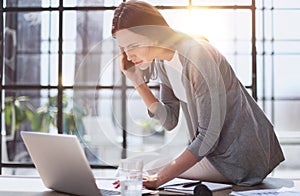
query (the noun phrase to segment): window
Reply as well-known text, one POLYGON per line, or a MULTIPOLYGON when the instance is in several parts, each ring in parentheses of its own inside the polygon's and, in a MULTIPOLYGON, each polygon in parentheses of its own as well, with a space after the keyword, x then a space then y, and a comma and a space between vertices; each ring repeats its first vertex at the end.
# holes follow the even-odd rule
MULTIPOLYGON (((2 130, 1 163, 1 172, 5 173, 7 168, 33 167, 19 134, 21 130, 30 131, 56 132, 66 134, 77 134, 82 143, 91 165, 96 168, 110 168, 118 163, 119 159, 128 155, 143 153, 156 153, 167 154, 174 157, 183 150, 187 143, 185 133, 179 132, 180 126, 185 126, 184 120, 180 122, 178 128, 172 133, 166 133, 156 121, 149 118, 146 108, 130 83, 123 77, 118 68, 117 46, 110 34, 111 23, 114 9, 123 0, 68 0, 64 1, 54 0, 38 0, 32 1, 18 0, 6 1, 1 6, 1 65, 1 97, 2 117, 0 123, 2 130)), ((225 1, 217 0, 208 0, 152 1, 147 2, 157 6, 170 25, 175 29, 197 37, 204 36, 227 57, 237 75, 269 117, 278 132, 293 136, 299 132, 300 125, 298 120, 300 103, 300 92, 297 61, 299 63, 299 28, 288 20, 299 17, 300 4, 294 0, 284 1, 276 0, 272 1, 236 0, 225 1)), ((291 140, 285 137, 282 144, 300 144, 299 135, 291 140)), ((157 81, 152 81, 150 85, 154 93, 158 94, 157 81)))

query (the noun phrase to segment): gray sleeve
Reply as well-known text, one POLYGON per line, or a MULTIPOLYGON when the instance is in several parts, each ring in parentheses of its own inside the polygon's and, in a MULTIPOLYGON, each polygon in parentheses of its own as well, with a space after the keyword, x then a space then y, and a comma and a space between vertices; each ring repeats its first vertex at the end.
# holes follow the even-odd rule
MULTIPOLYGON (((198 82, 198 89, 196 88, 195 90, 197 95, 201 92, 200 96, 196 97, 195 100, 195 107, 197 111, 197 117, 198 121, 197 124, 197 128, 195 138, 188 147, 188 151, 189 150, 200 160, 205 156, 211 151, 213 150, 212 144, 206 143, 205 137, 207 134, 211 116, 211 100, 209 91, 206 83, 204 82, 198 82), (209 149, 205 154, 200 154, 200 149, 202 148, 209 149)), ((201 76, 196 77, 202 81, 204 81, 203 80, 202 76, 201 76)))
POLYGON ((161 81, 160 90, 160 94, 159 101, 157 105, 157 109, 154 115, 148 109, 148 112, 149 116, 160 121, 161 125, 167 130, 171 130, 175 128, 178 122, 179 112, 180 106, 180 102, 176 97, 173 91, 171 87, 170 89, 170 84, 164 69, 163 68, 161 63, 159 66, 158 64, 158 75, 161 81))
POLYGON ((175 128, 178 122, 179 110, 180 104, 179 100, 175 97, 172 90, 165 85, 161 85, 161 93, 160 100, 157 104, 157 109, 155 113, 153 115, 148 109, 149 116, 160 121, 161 125, 167 130, 171 130, 175 128))
POLYGON ((221 58, 217 52, 211 48, 202 46, 204 47, 198 47, 191 52, 192 57, 190 62, 189 77, 193 85, 193 101, 197 116, 197 128, 195 138, 188 148, 199 160, 206 156, 214 150, 218 143, 225 117, 226 111, 226 94, 225 85, 219 67, 221 58))

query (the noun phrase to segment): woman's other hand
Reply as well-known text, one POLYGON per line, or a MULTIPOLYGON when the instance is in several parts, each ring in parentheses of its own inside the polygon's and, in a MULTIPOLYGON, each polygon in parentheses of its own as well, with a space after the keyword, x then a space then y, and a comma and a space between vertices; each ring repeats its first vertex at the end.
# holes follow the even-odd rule
MULTIPOLYGON (((147 176, 145 177, 144 175, 143 180, 143 187, 146 187, 147 189, 151 189, 153 190, 157 188, 158 188, 158 181, 156 177, 151 177, 147 176)), ((114 181, 113 184, 114 188, 116 188, 116 189, 120 187, 120 181, 118 180, 114 181)))
POLYGON ((158 188, 159 186, 158 178, 156 177, 144 176, 143 179, 143 185, 145 188, 153 190, 158 188))

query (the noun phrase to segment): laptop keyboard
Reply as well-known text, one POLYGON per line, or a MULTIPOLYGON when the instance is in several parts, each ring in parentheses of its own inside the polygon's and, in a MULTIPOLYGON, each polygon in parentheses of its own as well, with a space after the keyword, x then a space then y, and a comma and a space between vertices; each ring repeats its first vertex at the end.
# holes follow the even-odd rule
POLYGON ((103 196, 112 195, 120 195, 120 192, 118 191, 104 189, 100 189, 100 191, 103 196))

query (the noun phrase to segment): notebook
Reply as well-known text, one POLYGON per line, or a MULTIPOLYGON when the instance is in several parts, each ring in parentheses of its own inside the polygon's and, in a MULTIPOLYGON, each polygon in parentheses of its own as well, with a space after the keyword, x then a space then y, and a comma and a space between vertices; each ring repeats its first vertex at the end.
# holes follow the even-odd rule
POLYGON ((21 132, 21 136, 36 168, 43 182, 46 187, 59 192, 77 195, 87 195, 91 196, 96 195, 119 195, 120 191, 104 190, 98 188, 93 174, 80 143, 76 136, 70 135, 55 134, 31 132, 21 132))
POLYGON ((211 182, 202 182, 194 180, 190 180, 186 179, 175 178, 175 179, 159 187, 160 190, 163 190, 172 192, 181 193, 185 194, 192 195, 194 194, 194 190, 197 185, 201 184, 205 185, 208 189, 212 191, 212 192, 230 188, 232 188, 232 186, 231 184, 227 184, 211 182))

